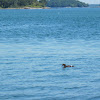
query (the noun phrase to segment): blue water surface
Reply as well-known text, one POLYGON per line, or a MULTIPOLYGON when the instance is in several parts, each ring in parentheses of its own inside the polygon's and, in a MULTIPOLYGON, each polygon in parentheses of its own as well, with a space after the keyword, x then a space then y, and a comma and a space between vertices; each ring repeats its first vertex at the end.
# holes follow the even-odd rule
POLYGON ((59 8, 55 9, 24 9, 0 10, 0 100, 100 100, 100 8, 59 8), (76 66, 72 68, 62 69, 62 65, 63 63, 76 66))

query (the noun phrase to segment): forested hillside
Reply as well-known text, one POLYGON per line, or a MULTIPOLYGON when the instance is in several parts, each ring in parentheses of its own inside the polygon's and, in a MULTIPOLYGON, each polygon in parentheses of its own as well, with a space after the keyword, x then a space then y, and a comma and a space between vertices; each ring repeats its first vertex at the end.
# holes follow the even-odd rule
POLYGON ((40 1, 36 0, 0 0, 0 7, 4 8, 13 7, 11 8, 16 7, 21 7, 25 6, 36 7, 44 7, 46 4, 46 0, 38 0, 40 1))
POLYGON ((0 7, 3 8, 12 8, 23 7, 27 7, 25 6, 30 7, 46 7, 44 6, 51 7, 86 7, 89 5, 87 4, 86 4, 77 0, 0 0, 0 7))
POLYGON ((47 5, 49 7, 87 7, 89 5, 87 4, 86 4, 77 0, 48 0, 47 5))

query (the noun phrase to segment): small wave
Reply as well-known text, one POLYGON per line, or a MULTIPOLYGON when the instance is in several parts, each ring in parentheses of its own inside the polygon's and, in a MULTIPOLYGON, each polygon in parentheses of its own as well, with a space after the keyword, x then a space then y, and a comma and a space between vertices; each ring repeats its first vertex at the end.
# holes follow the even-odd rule
POLYGON ((100 96, 95 96, 88 99, 89 100, 100 100, 100 96))

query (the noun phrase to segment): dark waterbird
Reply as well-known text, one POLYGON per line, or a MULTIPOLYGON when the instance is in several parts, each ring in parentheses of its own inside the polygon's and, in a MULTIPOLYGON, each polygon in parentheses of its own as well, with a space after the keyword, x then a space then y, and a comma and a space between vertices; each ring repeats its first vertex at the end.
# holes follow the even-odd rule
POLYGON ((61 65, 65 67, 62 68, 71 67, 75 67, 73 65, 69 65, 63 64, 61 65))

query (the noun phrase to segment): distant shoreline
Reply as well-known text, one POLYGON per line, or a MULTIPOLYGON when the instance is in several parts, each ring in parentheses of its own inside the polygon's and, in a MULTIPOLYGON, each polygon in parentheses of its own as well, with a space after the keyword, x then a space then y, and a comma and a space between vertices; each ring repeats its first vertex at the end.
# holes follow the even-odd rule
POLYGON ((43 7, 39 8, 31 7, 25 7, 21 8, 0 8, 1 9, 50 9, 50 7, 43 7))
POLYGON ((96 6, 98 7, 44 7, 38 8, 32 7, 28 7, 16 8, 0 8, 1 9, 46 9, 59 8, 100 8, 100 6, 96 6))

